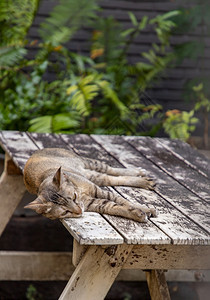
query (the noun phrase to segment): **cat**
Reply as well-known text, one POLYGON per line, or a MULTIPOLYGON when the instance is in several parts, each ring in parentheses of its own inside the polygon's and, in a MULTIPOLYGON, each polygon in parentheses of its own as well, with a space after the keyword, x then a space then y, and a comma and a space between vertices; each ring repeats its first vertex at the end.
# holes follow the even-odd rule
POLYGON ((147 178, 141 170, 133 168, 113 168, 99 161, 78 156, 73 151, 60 148, 43 148, 45 149, 35 151, 26 163, 24 170, 24 182, 28 191, 39 196, 33 201, 24 207, 29 208, 51 219, 59 219, 75 217, 81 217, 84 211, 88 211, 124 217, 140 222, 146 222, 149 216, 156 216, 156 212, 154 208, 149 208, 139 204, 133 204, 118 194, 107 190, 102 189, 98 186, 127 186, 138 187, 146 189, 154 189, 155 184, 151 179, 147 178))

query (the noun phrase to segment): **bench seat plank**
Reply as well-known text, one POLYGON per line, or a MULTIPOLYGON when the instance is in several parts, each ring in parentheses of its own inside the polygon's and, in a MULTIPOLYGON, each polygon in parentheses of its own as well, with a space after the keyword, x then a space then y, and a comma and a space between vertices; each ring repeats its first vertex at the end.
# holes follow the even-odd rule
POLYGON ((177 140, 171 140, 164 138, 157 138, 158 142, 159 142, 170 151, 172 151, 173 155, 177 156, 181 159, 185 161, 185 163, 196 169, 198 172, 207 177, 210 178, 210 160, 209 160, 201 153, 194 149, 188 144, 182 141, 175 139, 177 140))
POLYGON ((204 177, 195 170, 187 165, 184 161, 173 155, 173 153, 169 151, 164 147, 155 139, 147 137, 135 138, 137 137, 125 137, 126 141, 130 143, 141 153, 148 159, 150 160, 165 172, 186 187, 195 194, 199 197, 207 202, 210 202, 210 185, 209 179, 204 177))
MULTIPOLYGON (((150 203, 156 207, 159 213, 158 218, 152 218, 151 221, 155 224, 170 237, 171 237, 174 244, 209 244, 210 240, 209 235, 199 226, 193 222, 194 219, 204 227, 208 227, 210 229, 208 222, 208 214, 206 211, 206 207, 201 207, 201 213, 195 201, 195 195, 190 193, 189 191, 158 168, 153 163, 149 161, 128 144, 126 146, 126 142, 123 138, 115 136, 103 136, 93 135, 92 137, 106 149, 110 153, 119 160, 120 163, 127 167, 141 167, 146 170, 146 174, 155 179, 158 184, 156 188, 158 194, 153 192, 134 188, 122 187, 116 189, 130 200, 136 198, 141 204, 145 203, 149 205, 150 203), (191 219, 185 216, 190 215, 191 219), (163 198, 158 195, 159 194, 163 195, 163 198), (173 191, 169 194, 167 191, 173 191), (185 199, 185 202, 180 200, 185 199), (186 202, 189 201, 190 205, 186 202), (181 192, 181 198, 179 197, 181 192)), ((201 199, 197 199, 200 205, 201 199)))

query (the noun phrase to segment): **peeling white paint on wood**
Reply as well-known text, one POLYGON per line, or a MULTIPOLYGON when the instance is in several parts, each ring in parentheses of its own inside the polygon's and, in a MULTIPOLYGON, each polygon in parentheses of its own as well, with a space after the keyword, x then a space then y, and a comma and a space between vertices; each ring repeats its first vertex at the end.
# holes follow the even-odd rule
MULTIPOLYGON (((157 192, 162 196, 163 207, 167 206, 167 202, 163 200, 165 199, 173 205, 168 207, 172 213, 171 218, 169 217, 168 221, 172 220, 170 227, 175 226, 174 222, 179 216, 183 218, 182 224, 185 226, 183 222, 185 222, 187 231, 188 227, 195 228, 194 234, 190 240, 189 236, 186 242, 191 243, 200 243, 201 240, 203 244, 209 243, 209 235, 195 224, 185 217, 186 215, 202 227, 210 232, 209 215, 207 204, 202 202, 200 198, 197 197, 181 185, 159 169, 151 162, 142 156, 133 148, 123 141, 122 138, 114 136, 99 136, 95 135, 91 136, 102 145, 105 149, 119 160, 125 167, 140 167, 147 168, 148 174, 150 176, 156 180, 158 184, 156 188, 157 192), (174 208, 175 207, 182 213, 177 212, 174 208), (172 214, 174 210, 175 215, 172 214), (197 231, 198 237, 196 234, 197 231)), ((181 237, 178 229, 182 227, 181 223, 177 229, 177 235, 172 232, 172 235, 170 235, 175 243, 185 243, 185 239, 183 235, 181 237)), ((159 214, 157 219, 150 219, 165 232, 168 234, 169 229, 166 225, 162 226, 155 221, 161 220, 161 214, 159 214)), ((134 191, 136 189, 130 189, 134 191)), ((141 193, 139 189, 139 195, 141 193)), ((169 211, 167 215, 170 215, 169 211)))
POLYGON ((171 269, 198 270, 203 269, 207 270, 210 269, 210 247, 201 245, 194 246, 188 245, 145 245, 141 246, 135 245, 133 248, 131 253, 123 267, 125 269, 164 269, 166 270, 171 269))
POLYGON ((65 219, 61 221, 66 228, 77 241, 82 245, 108 245, 121 244, 125 241, 123 239, 113 228, 100 214, 92 212, 85 212, 83 216, 79 218, 71 218, 65 219))
POLYGON ((205 157, 205 156, 194 149, 188 144, 182 141, 175 139, 177 140, 171 140, 164 138, 157 138, 155 139, 170 151, 176 156, 187 164, 189 165, 196 170, 201 174, 206 177, 210 178, 210 160, 205 157))
POLYGON ((171 243, 171 239, 158 229, 153 223, 149 221, 146 223, 139 223, 132 220, 127 219, 108 215, 104 215, 105 217, 110 223, 113 227, 117 229, 124 238, 126 243, 129 244, 137 244, 141 245, 150 244, 154 244, 158 245, 163 244, 169 244, 171 243))
POLYGON ((4 149, 12 158, 15 164, 22 170, 23 172, 24 166, 27 160, 37 148, 33 142, 28 138, 27 134, 23 132, 11 131, 2 131, 1 133, 4 142, 2 146, 4 149))
POLYGON ((184 162, 175 156, 156 140, 148 137, 143 137, 140 139, 133 139, 133 137, 125 137, 126 141, 130 143, 148 159, 161 168, 165 172, 172 177, 177 180, 183 185, 203 199, 208 202, 210 202, 210 183, 209 179, 203 176, 184 162), (202 191, 202 195, 200 195, 201 189, 202 191))
POLYGON ((210 245, 210 236, 205 233, 201 228, 187 218, 180 212, 171 205, 165 201, 154 192, 141 189, 126 187, 115 188, 121 192, 126 198, 132 201, 132 199, 136 199, 141 205, 144 204, 149 207, 155 207, 158 214, 157 218, 151 218, 151 221, 171 238, 174 244, 185 245, 185 244, 202 245, 210 245))

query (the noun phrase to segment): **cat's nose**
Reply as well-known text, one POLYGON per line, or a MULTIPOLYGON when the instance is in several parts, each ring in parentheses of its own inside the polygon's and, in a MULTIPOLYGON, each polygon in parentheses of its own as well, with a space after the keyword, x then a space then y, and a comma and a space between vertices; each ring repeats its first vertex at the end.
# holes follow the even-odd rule
POLYGON ((83 212, 81 207, 77 206, 76 208, 75 206, 75 213, 78 214, 82 214, 82 212, 83 212))

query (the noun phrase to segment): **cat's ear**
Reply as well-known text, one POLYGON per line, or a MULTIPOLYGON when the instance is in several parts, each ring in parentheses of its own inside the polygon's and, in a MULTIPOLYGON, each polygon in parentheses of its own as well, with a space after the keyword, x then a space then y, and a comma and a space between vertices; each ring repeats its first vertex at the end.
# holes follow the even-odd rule
POLYGON ((36 199, 25 206, 23 207, 26 208, 31 209, 35 211, 39 214, 43 214, 46 210, 47 209, 47 205, 48 204, 44 203, 43 202, 39 197, 37 198, 36 199))
POLYGON ((56 186, 57 188, 61 188, 60 187, 62 184, 62 175, 61 166, 56 172, 53 178, 53 182, 56 186))

